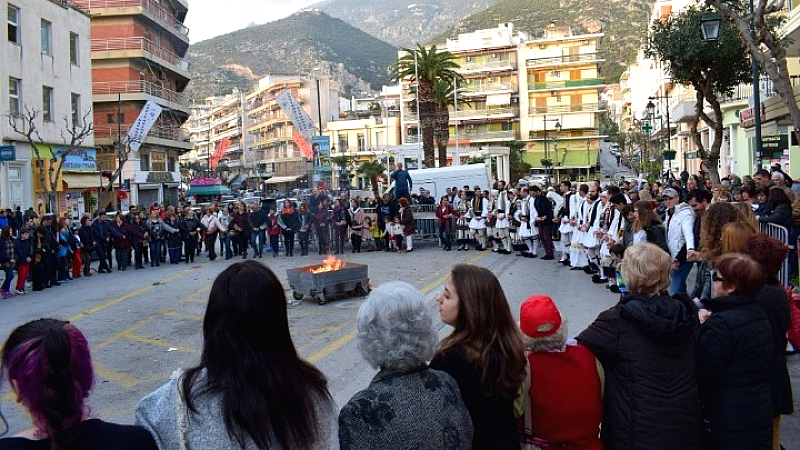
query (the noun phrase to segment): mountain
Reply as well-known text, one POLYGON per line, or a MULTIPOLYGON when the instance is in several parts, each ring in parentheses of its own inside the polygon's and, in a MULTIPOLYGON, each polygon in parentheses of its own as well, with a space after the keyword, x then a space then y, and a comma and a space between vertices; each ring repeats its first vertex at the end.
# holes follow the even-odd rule
POLYGON ((325 0, 313 6, 330 15, 341 19, 370 34, 399 47, 407 47, 418 42, 425 43, 445 30, 457 21, 469 15, 483 10, 497 0, 374 0, 370 1, 358 0, 325 0))
POLYGON ((603 2, 592 0, 500 0, 484 10, 471 15, 459 21, 444 32, 430 41, 436 43, 445 42, 446 38, 455 38, 460 33, 497 27, 499 23, 512 22, 517 30, 528 32, 529 38, 535 38, 552 21, 557 23, 570 25, 575 33, 581 33, 602 31, 606 34, 600 49, 606 52, 606 61, 601 67, 603 75, 608 82, 616 82, 628 63, 634 61, 647 33, 650 13, 653 4, 653 0, 610 0, 603 2))
POLYGON ((192 79, 187 89, 190 98, 202 98, 212 95, 229 93, 234 86, 249 87, 251 83, 269 73, 290 73, 307 74, 316 68, 342 83, 346 92, 358 92, 378 89, 388 82, 387 68, 397 57, 397 48, 318 10, 305 10, 280 20, 239 30, 191 45, 186 58, 192 63, 191 71, 192 79))

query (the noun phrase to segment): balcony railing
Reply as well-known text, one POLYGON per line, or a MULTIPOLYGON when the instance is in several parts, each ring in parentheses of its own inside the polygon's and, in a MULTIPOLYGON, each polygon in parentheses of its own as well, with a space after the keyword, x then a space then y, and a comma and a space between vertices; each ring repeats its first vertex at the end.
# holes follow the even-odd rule
POLYGON ((550 65, 571 63, 589 61, 598 61, 603 59, 602 53, 587 53, 583 54, 559 56, 530 59, 526 61, 527 67, 550 66, 550 65))
POLYGON ((406 135, 404 142, 407 144, 415 144, 420 142, 421 136, 417 135, 408 135, 407 137, 406 135))
POLYGON ((110 81, 106 82, 92 82, 92 91, 94 95, 126 94, 139 93, 150 95, 172 102, 182 104, 188 108, 188 97, 184 94, 163 87, 155 83, 144 81, 110 81))
POLYGON ((605 84, 604 79, 582 79, 578 80, 555 81, 528 83, 528 89, 532 91, 535 90, 542 90, 559 89, 581 87, 600 86, 605 84))
POLYGON ((142 37, 132 37, 128 38, 98 39, 91 39, 91 48, 92 52, 107 51, 134 50, 141 50, 161 59, 166 61, 171 64, 178 67, 182 70, 188 72, 191 66, 190 63, 173 52, 159 46, 155 43, 142 37))
MULTIPOLYGON (((494 131, 478 130, 462 130, 460 129, 458 133, 458 139, 481 140, 510 140, 515 139, 515 131, 513 130, 494 131)), ((455 139, 455 134, 451 132, 451 138, 455 139)))
POLYGON ((543 106, 533 106, 529 108, 529 115, 562 113, 600 111, 601 110, 598 103, 580 103, 576 104, 553 105, 543 106))
POLYGON ((505 68, 516 69, 516 61, 508 60, 473 60, 475 61, 464 62, 460 63, 459 71, 489 70, 505 68))
POLYGON ((515 85, 511 83, 478 83, 476 84, 466 84, 462 86, 459 86, 459 90, 464 93, 470 93, 487 92, 515 90, 515 85))
POLYGON ((145 15, 164 25, 167 29, 174 29, 180 34, 188 37, 189 32, 189 28, 177 19, 173 13, 169 10, 153 0, 72 0, 72 3, 79 8, 90 11, 94 9, 121 8, 139 7, 143 8, 145 15))
MULTIPOLYGON (((186 135, 180 127, 176 126, 175 127, 154 125, 149 131, 146 137, 163 139, 177 141, 186 141, 186 135)), ((120 135, 123 142, 131 126, 127 124, 119 126, 112 124, 108 124, 95 127, 94 132, 95 139, 108 139, 117 140, 120 135)))
POLYGON ((510 108, 488 108, 475 110, 469 109, 461 110, 461 109, 456 112, 452 110, 450 112, 450 119, 467 119, 479 117, 484 117, 504 115, 513 115, 514 111, 510 108))

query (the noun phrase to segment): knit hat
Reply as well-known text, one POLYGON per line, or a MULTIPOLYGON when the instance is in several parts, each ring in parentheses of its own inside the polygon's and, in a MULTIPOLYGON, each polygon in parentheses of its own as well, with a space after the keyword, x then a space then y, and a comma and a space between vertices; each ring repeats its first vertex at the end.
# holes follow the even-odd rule
POLYGON ((520 329, 526 335, 532 338, 543 338, 551 335, 557 332, 561 326, 562 322, 561 314, 550 297, 541 295, 533 295, 526 300, 520 307, 520 329))

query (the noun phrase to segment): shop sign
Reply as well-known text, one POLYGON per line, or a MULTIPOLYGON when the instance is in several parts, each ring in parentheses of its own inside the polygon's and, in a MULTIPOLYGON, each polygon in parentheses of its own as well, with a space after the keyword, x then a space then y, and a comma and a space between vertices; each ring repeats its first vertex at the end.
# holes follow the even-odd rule
POLYGON ((3 146, 0 146, 0 162, 12 161, 16 161, 15 151, 15 147, 12 145, 7 145, 3 146))
POLYGON ((157 172, 149 171, 147 177, 147 183, 160 183, 173 182, 173 176, 171 172, 157 172))
MULTIPOLYGON (((751 107, 740 111, 739 115, 740 127, 747 128, 755 126, 755 109, 751 107)), ((761 107, 761 118, 762 124, 766 119, 766 112, 764 104, 762 102, 761 107)))
POLYGON ((781 153, 788 149, 788 136, 784 134, 780 134, 778 135, 771 135, 762 137, 762 143, 761 148, 763 154, 770 154, 781 153))

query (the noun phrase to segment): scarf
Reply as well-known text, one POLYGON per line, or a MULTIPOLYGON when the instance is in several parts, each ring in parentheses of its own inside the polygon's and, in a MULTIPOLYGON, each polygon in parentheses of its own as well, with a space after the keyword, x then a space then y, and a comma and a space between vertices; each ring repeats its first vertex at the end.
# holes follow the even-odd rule
POLYGON ((290 205, 288 208, 284 207, 281 211, 281 214, 292 214, 296 211, 295 210, 294 206, 290 205))

